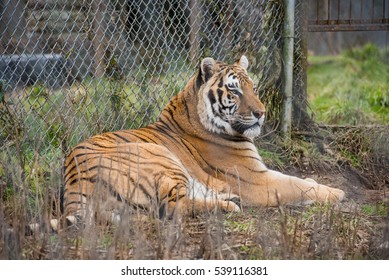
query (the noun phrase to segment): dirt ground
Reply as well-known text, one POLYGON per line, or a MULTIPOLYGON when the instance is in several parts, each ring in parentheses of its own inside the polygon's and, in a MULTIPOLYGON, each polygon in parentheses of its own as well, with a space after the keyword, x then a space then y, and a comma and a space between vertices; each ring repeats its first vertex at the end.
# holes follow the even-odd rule
POLYGON ((312 172, 302 172, 295 169, 297 168, 290 168, 290 173, 304 178, 307 177, 311 178, 323 184, 333 187, 341 189, 346 192, 346 198, 342 203, 346 208, 346 205, 353 205, 356 207, 365 204, 373 204, 382 202, 387 203, 389 202, 389 185, 385 186, 377 186, 376 188, 372 188, 370 184, 369 179, 360 174, 357 170, 351 167, 339 167, 339 166, 331 169, 312 172))

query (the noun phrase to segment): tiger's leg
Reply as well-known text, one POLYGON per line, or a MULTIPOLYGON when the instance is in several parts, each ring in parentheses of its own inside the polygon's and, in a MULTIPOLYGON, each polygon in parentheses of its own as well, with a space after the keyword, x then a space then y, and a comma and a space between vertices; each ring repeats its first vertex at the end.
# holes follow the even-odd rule
POLYGON ((170 216, 177 213, 180 215, 199 212, 208 212, 217 209, 230 212, 231 211, 240 211, 239 202, 239 197, 232 194, 218 193, 202 184, 196 180, 188 176, 186 171, 184 169, 182 174, 186 176, 189 180, 181 181, 177 181, 177 179, 167 176, 164 177, 160 186, 159 185, 161 203, 161 207, 166 215, 170 216))
POLYGON ((338 202, 343 200, 345 196, 344 191, 326 186, 318 183, 311 179, 302 179, 297 177, 286 175, 276 171, 269 170, 256 175, 256 185, 247 185, 243 186, 239 189, 242 199, 246 203, 254 205, 276 206, 280 204, 309 204, 315 202, 338 202))

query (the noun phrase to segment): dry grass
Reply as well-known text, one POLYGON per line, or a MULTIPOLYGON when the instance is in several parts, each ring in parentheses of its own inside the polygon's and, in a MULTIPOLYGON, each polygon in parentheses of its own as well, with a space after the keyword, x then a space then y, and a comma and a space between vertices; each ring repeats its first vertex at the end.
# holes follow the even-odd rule
POLYGON ((26 216, 23 207, 12 206, 18 210, 7 214, 5 207, 1 207, 0 254, 1 259, 377 259, 389 257, 388 239, 389 229, 387 207, 378 214, 361 209, 339 205, 315 205, 304 207, 254 208, 244 208, 242 214, 223 213, 216 211, 195 216, 169 219, 157 219, 138 212, 130 213, 125 211, 120 224, 116 225, 103 225, 96 223, 86 224, 82 229, 66 228, 53 233, 44 216, 48 213, 39 214, 40 231, 32 234, 25 230, 30 222, 26 216))
POLYGON ((71 227, 54 232, 50 226, 50 220, 54 218, 62 220, 59 204, 59 195, 62 182, 60 161, 49 167, 50 173, 46 174, 41 166, 44 160, 36 156, 29 172, 22 172, 21 161, 11 161, 1 165, 0 184, 0 259, 7 259, 389 259, 389 201, 387 197, 387 187, 384 161, 388 156, 385 136, 387 132, 363 132, 359 130, 342 130, 337 132, 331 131, 326 134, 320 133, 323 141, 310 142, 308 138, 293 141, 293 145, 283 149, 269 152, 268 157, 274 159, 273 154, 277 154, 276 169, 282 159, 283 172, 292 173, 290 166, 297 166, 306 172, 298 176, 317 176, 314 178, 339 187, 346 191, 349 200, 339 205, 314 205, 303 207, 286 206, 277 208, 243 207, 243 212, 236 214, 217 211, 187 217, 167 219, 155 218, 153 214, 132 210, 123 206, 120 224, 106 224, 101 216, 97 214, 94 221, 78 229, 71 227), (355 173, 338 172, 346 166, 360 171, 361 176, 371 174, 365 179, 371 182, 375 178, 380 179, 381 184, 371 188, 362 181, 356 180, 355 173), (39 224, 39 231, 31 233, 30 224, 39 224), (320 153, 316 145, 324 148, 320 153), (326 168, 331 164, 334 168, 326 168))
MULTIPOLYGON (((339 205, 314 205, 305 207, 253 208, 244 208, 241 214, 213 212, 180 219, 158 219, 147 213, 134 212, 123 208, 122 222, 116 226, 98 222, 103 219, 97 215, 95 223, 91 223, 80 229, 69 229, 53 232, 50 226, 50 219, 61 219, 59 200, 62 183, 61 166, 63 154, 38 153, 41 143, 28 143, 14 133, 13 142, 0 152, 0 259, 376 259, 389 258, 389 202, 387 195, 389 182, 387 171, 389 167, 388 134, 387 129, 363 130, 358 128, 321 131, 312 136, 301 135, 285 146, 271 144, 275 149, 267 149, 267 165, 291 174, 291 166, 303 176, 315 175, 319 180, 346 190, 349 200, 339 205), (39 224, 39 232, 31 233, 30 224, 39 224), (25 148, 28 144, 37 144, 34 150, 25 148), (343 173, 346 167, 353 168, 354 172, 343 173), (374 190, 374 197, 370 198, 367 191, 374 190)), ((10 133, 18 132, 16 125, 10 133)))

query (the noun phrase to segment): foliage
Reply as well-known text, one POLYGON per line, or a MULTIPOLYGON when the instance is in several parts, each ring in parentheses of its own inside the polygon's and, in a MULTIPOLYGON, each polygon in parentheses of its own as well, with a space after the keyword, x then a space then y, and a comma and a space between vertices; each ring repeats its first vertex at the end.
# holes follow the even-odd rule
POLYGON ((389 215, 389 205, 384 203, 385 202, 378 202, 380 203, 372 204, 363 204, 361 208, 361 212, 367 215, 372 216, 376 216, 385 217, 389 215))
POLYGON ((168 72, 156 80, 149 81, 146 72, 139 72, 131 78, 131 83, 126 82, 119 76, 96 79, 89 78, 80 83, 74 83, 72 87, 53 90, 39 84, 24 88, 18 95, 6 94, 2 91, 2 83, 0 83, 0 122, 1 128, 0 139, 4 148, 0 152, 0 181, 1 187, 5 186, 1 193, 2 199, 8 200, 15 193, 25 192, 31 205, 39 204, 40 198, 48 188, 54 193, 59 192, 61 178, 60 174, 61 166, 64 156, 71 148, 84 139, 94 134, 128 128, 137 128, 154 121, 167 102, 169 97, 183 88, 188 78, 184 72, 179 76, 172 72, 168 72))
POLYGON ((258 151, 263 161, 266 165, 270 167, 270 166, 275 168, 279 170, 284 168, 285 166, 284 160, 279 153, 271 151, 271 150, 261 148, 258 151))
POLYGON ((312 111, 317 121, 329 124, 373 124, 371 123, 383 124, 389 122, 389 65, 385 52, 370 44, 362 48, 356 48, 348 50, 337 56, 310 56, 308 59, 309 63, 308 74, 308 94, 312 111))

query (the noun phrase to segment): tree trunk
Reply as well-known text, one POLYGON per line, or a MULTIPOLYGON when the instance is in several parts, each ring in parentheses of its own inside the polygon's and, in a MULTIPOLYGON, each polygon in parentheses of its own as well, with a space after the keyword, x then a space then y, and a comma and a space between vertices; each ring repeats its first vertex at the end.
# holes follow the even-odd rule
POLYGON ((189 45, 190 47, 189 52, 189 56, 190 62, 196 64, 197 62, 199 50, 199 37, 198 39, 200 24, 200 10, 198 0, 189 0, 189 8, 190 12, 189 19, 190 26, 189 37, 189 45))
POLYGON ((107 10, 105 0, 93 0, 92 4, 93 18, 92 28, 93 32, 92 37, 92 41, 94 52, 93 63, 94 61, 93 73, 95 77, 100 77, 104 75, 105 71, 105 64, 106 66, 105 60, 106 56, 105 54, 107 45, 107 41, 105 33, 107 32, 107 24, 105 18, 105 14, 107 10))

